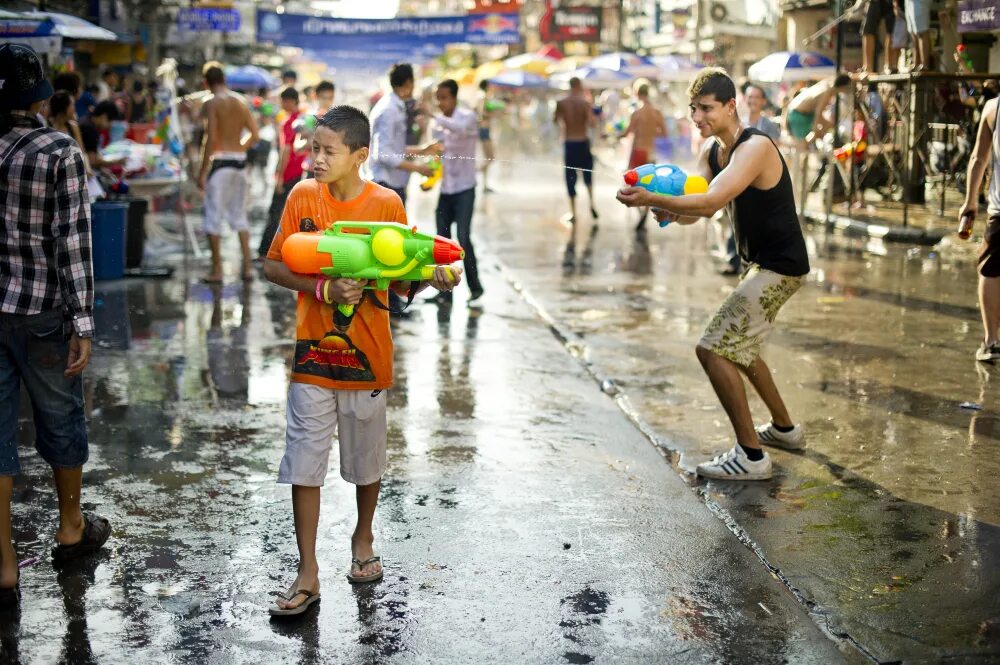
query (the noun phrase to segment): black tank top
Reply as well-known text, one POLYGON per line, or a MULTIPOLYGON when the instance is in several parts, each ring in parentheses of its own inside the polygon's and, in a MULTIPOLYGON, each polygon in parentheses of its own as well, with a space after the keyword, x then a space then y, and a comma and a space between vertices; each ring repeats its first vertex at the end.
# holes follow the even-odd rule
MULTIPOLYGON (((772 189, 764 190, 749 186, 729 204, 728 208, 733 224, 738 253, 744 262, 755 263, 768 270, 787 276, 799 276, 807 274, 810 270, 805 243, 796 211, 791 178, 786 164, 778 151, 782 162, 782 173, 779 182, 772 189)), ((709 165, 714 177, 722 170, 718 161, 719 144, 715 143, 710 149, 709 165)), ((773 141, 762 132, 752 128, 745 128, 733 147, 733 151, 752 136, 759 135, 773 141)))

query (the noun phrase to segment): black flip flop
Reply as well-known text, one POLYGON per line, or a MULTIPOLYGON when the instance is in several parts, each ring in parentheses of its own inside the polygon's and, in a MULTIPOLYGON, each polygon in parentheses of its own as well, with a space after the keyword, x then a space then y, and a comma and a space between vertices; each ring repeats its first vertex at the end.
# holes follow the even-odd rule
POLYGON ((271 592, 270 595, 278 597, 290 603, 297 595, 303 595, 307 598, 296 607, 286 609, 282 609, 276 606, 269 608, 269 612, 272 617, 285 617, 301 615, 307 611, 311 605, 320 600, 320 592, 314 593, 305 589, 300 589, 290 596, 287 596, 279 592, 271 592))
POLYGON ((83 533, 81 540, 73 545, 57 545, 52 548, 51 553, 54 562, 59 563, 82 557, 97 551, 104 545, 111 533, 110 523, 107 519, 91 515, 85 515, 83 533))
POLYGON ((381 556, 373 556, 363 562, 356 558, 352 558, 351 572, 345 576, 353 584, 358 584, 374 582, 381 580, 384 575, 384 566, 380 568, 378 572, 365 576, 354 574, 354 568, 357 567, 359 573, 367 565, 381 562, 381 556))

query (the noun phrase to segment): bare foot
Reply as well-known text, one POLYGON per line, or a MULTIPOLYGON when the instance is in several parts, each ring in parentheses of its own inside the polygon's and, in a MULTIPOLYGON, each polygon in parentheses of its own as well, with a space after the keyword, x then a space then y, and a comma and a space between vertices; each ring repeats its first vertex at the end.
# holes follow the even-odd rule
POLYGON ((292 609, 302 604, 308 597, 298 591, 305 590, 315 594, 319 593, 320 587, 318 576, 318 568, 310 571, 300 570, 296 578, 289 588, 285 595, 289 600, 278 597, 274 603, 282 610, 292 609))
MULTIPOLYGON (((352 537, 352 557, 363 562, 367 561, 374 556, 373 542, 374 537, 372 536, 366 538, 357 536, 352 537)), ((354 573, 359 577, 365 577, 378 573, 382 568, 381 562, 378 561, 365 564, 360 570, 354 573)))

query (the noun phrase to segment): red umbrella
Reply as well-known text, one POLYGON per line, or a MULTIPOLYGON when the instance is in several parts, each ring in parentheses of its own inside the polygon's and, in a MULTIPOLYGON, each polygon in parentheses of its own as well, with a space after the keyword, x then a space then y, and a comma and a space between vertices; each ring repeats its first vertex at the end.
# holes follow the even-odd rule
POLYGON ((563 55, 557 47, 553 45, 549 44, 544 46, 537 51, 537 55, 548 57, 558 60, 562 59, 563 55))

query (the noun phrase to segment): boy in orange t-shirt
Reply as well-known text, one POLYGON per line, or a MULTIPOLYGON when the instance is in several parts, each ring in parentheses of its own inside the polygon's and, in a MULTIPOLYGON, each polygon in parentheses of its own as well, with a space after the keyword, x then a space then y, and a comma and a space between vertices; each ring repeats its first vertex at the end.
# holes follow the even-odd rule
MULTIPOLYGON (((349 106, 335 106, 320 120, 313 137, 312 150, 315 178, 297 183, 289 195, 279 227, 267 255, 264 271, 269 281, 298 292, 296 342, 286 409, 286 449, 280 465, 278 482, 292 485, 293 509, 300 560, 297 577, 286 594, 280 594, 270 613, 277 616, 300 614, 320 598, 316 544, 320 504, 320 489, 324 482, 333 435, 338 434, 342 478, 356 485, 358 520, 352 539, 352 563, 348 579, 356 583, 377 581, 384 575, 380 558, 374 554, 372 524, 382 476, 386 467, 386 391, 393 381, 393 347, 387 311, 363 297, 365 281, 293 273, 282 261, 281 247, 288 236, 299 231, 322 231, 339 221, 374 221, 408 223, 402 202, 393 191, 362 179, 358 169, 369 158, 370 126, 364 112, 349 106), (353 320, 346 332, 338 332, 333 326, 333 305, 356 304, 353 320), (332 304, 320 299, 327 293, 332 304)), ((441 291, 451 291, 460 281, 461 269, 438 267, 430 284, 441 291)), ((385 307, 386 291, 369 291, 385 307)), ((392 284, 398 293, 407 293, 408 283, 392 284)))

